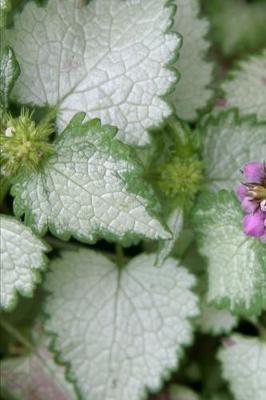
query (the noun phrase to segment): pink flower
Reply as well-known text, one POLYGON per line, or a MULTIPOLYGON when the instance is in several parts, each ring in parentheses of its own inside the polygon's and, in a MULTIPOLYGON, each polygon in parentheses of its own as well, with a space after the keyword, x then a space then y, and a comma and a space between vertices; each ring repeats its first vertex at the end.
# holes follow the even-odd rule
POLYGON ((255 161, 253 161, 244 165, 243 171, 242 172, 246 181, 240 185, 237 190, 237 195, 241 203, 242 208, 246 215, 245 216, 243 222, 243 229, 246 235, 257 237, 261 238, 262 242, 266 243, 266 164, 255 161))
POLYGON ((247 182, 254 183, 254 182, 258 183, 262 180, 265 175, 265 164, 257 162, 258 161, 254 161, 244 165, 243 171, 245 178, 247 182))
POLYGON ((249 214, 244 217, 243 225, 244 231, 247 235, 256 237, 260 237, 264 235, 265 231, 265 227, 264 222, 266 215, 262 215, 265 214, 259 210, 260 211, 254 212, 256 213, 249 214))

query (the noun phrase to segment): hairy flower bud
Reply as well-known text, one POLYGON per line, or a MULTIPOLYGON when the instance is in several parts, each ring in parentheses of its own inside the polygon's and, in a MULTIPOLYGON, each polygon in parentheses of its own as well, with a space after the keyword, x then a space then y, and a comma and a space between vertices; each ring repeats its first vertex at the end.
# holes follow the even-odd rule
POLYGON ((49 137, 53 131, 53 127, 50 121, 44 121, 38 124, 33 121, 32 116, 28 111, 22 111, 21 115, 17 118, 8 115, 5 119, 0 136, 1 146, 0 158, 1 170, 2 175, 9 176, 14 176, 23 171, 27 171, 30 172, 38 170, 41 165, 54 151, 53 144, 49 142, 49 137))

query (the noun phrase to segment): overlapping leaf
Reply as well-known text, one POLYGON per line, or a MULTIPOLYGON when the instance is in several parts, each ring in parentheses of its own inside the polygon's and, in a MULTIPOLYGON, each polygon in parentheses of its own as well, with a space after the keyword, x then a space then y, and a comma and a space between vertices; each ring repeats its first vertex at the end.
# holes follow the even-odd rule
POLYGON ((12 193, 15 197, 15 212, 18 216, 25 215, 25 221, 37 232, 42 235, 49 229, 55 235, 65 240, 72 236, 82 241, 92 242, 101 237, 126 241, 139 237, 154 239, 162 238, 167 239, 170 235, 148 210, 154 202, 154 195, 141 176, 143 171, 131 148, 115 139, 116 129, 108 126, 102 126, 99 120, 95 120, 82 124, 85 115, 81 113, 75 116, 66 130, 57 139, 55 143, 55 153, 47 162, 41 170, 34 173, 20 176, 12 189, 12 193))
POLYGON ((15 27, 8 32, 8 41, 15 51, 22 70, 21 76, 14 89, 14 97, 22 103, 47 104, 58 107, 58 125, 61 130, 77 111, 86 111, 89 118, 99 118, 105 123, 109 123, 119 128, 119 138, 139 146, 149 142, 148 129, 159 124, 171 114, 171 109, 162 97, 170 91, 177 80, 176 73, 167 67, 176 58, 181 39, 174 33, 169 32, 171 26, 174 9, 170 3, 157 0, 126 1, 120 0, 91 0, 87 5, 77 0, 69 1, 49 0, 45 8, 39 8, 33 1, 27 4, 20 15, 15 18, 15 27))
POLYGON ((237 325, 238 321, 237 317, 231 314, 228 310, 224 309, 218 309, 215 307, 208 305, 205 299, 203 299, 201 305, 201 315, 199 321, 200 329, 203 333, 207 333, 215 335, 219 335, 221 334, 228 333, 237 325))
POLYGON ((168 219, 168 220, 167 224, 169 229, 172 234, 172 238, 168 240, 164 241, 160 241, 158 251, 156 262, 160 266, 167 258, 171 253, 174 247, 176 241, 181 233, 183 227, 184 219, 184 213, 182 209, 183 208, 178 207, 177 208, 173 210, 168 219))

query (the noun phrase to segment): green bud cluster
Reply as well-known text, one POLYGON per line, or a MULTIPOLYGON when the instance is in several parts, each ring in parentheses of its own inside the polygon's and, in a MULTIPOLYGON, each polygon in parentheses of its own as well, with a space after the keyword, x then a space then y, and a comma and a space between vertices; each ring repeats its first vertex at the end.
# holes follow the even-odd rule
POLYGON ((172 198, 179 196, 184 196, 189 199, 193 199, 193 198, 197 193, 199 191, 203 181, 203 169, 202 162, 196 159, 192 158, 183 159, 175 157, 167 163, 161 165, 161 170, 160 175, 158 181, 158 185, 162 192, 163 192, 168 196, 172 198))
POLYGON ((162 198, 163 202, 171 208, 176 207, 177 205, 189 210, 193 204, 194 198, 201 188, 204 180, 203 163, 199 158, 200 150, 200 145, 199 136, 196 132, 192 132, 186 124, 179 121, 174 117, 169 119, 162 130, 154 131, 154 136, 156 148, 155 153, 147 171, 147 177, 152 182, 162 198))
POLYGON ((22 111, 21 115, 17 118, 7 115, 1 125, 0 142, 1 149, 0 156, 1 174, 7 176, 15 176, 19 173, 24 172, 30 172, 37 171, 46 159, 53 154, 54 150, 53 144, 49 142, 49 137, 54 130, 50 121, 45 120, 38 124, 32 119, 32 115, 27 111, 22 111))

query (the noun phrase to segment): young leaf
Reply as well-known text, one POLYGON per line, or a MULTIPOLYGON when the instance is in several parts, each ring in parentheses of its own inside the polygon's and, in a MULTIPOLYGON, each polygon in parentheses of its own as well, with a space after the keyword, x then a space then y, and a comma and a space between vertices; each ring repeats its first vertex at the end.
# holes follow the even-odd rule
POLYGON ((63 366, 60 366, 55 363, 52 355, 46 346, 42 345, 37 347, 35 353, 26 356, 7 359, 1 362, 1 382, 2 388, 19 400, 76 400, 77 398, 71 385, 64 377, 65 370, 63 366))
POLYGON ((225 108, 237 107, 242 115, 256 114, 258 121, 266 121, 266 71, 265 67, 266 63, 266 49, 259 55, 253 56, 246 60, 239 63, 238 68, 231 73, 230 78, 222 86, 225 98, 225 108))
POLYGON ((172 238, 164 241, 160 241, 156 260, 156 264, 161 265, 171 253, 174 247, 175 243, 179 236, 183 228, 184 217, 184 213, 182 209, 178 206, 171 214, 168 220, 167 224, 169 229, 172 234, 172 238))
POLYGON ((209 24, 207 20, 199 17, 200 9, 199 4, 199 0, 177 0, 177 10, 175 18, 175 27, 183 38, 183 42, 179 58, 177 63, 177 67, 181 74, 181 77, 176 89, 171 98, 175 107, 177 115, 183 119, 188 120, 194 120, 197 116, 197 111, 205 106, 210 99, 212 92, 208 86, 211 82, 212 78, 212 71, 213 67, 211 63, 207 61, 207 53, 210 46, 208 42, 205 38, 209 29, 209 24))
POLYGON ((46 306, 46 311, 50 316, 47 325, 48 330, 56 334, 54 345, 56 352, 60 351, 62 360, 70 365, 70 372, 80 391, 82 399, 91 400, 122 400, 126 399, 137 400, 143 397, 146 388, 153 390, 159 389, 163 378, 167 377, 171 369, 175 368, 182 354, 182 347, 190 343, 192 338, 192 327, 188 319, 198 314, 196 296, 191 292, 191 287, 194 283, 194 277, 183 268, 179 267, 174 259, 168 259, 162 268, 154 268, 155 257, 151 255, 141 255, 130 261, 127 266, 119 268, 105 257, 90 250, 81 249, 77 252, 63 252, 61 258, 53 262, 45 287, 50 293, 46 306))
POLYGON ((264 160, 266 152, 266 123, 257 123, 255 117, 242 119, 238 115, 235 111, 222 113, 217 117, 210 117, 201 127, 203 139, 203 157, 205 164, 205 170, 207 177, 206 182, 211 189, 235 189, 241 178, 240 170, 247 161, 252 160, 264 160))
POLYGON ((266 249, 264 244, 258 239, 246 236, 243 232, 242 223, 243 214, 239 202, 234 194, 224 191, 216 193, 209 193, 204 195, 200 198, 198 206, 195 213, 195 226, 198 233, 200 253, 208 259, 208 278, 209 284, 207 296, 208 302, 213 302, 219 306, 228 307, 231 312, 242 314, 259 314, 262 309, 266 307, 266 249))
POLYGON ((208 305, 206 300, 203 298, 201 305, 201 315, 199 321, 200 328, 201 332, 210 334, 217 335, 228 333, 236 326, 238 322, 238 318, 230 313, 227 309, 218 309, 215 307, 208 305))
POLYGON ((265 400, 266 396, 266 343, 257 338, 250 338, 239 335, 234 335, 226 340, 225 347, 220 350, 218 357, 222 364, 224 378, 229 382, 235 400, 248 400, 252 399, 261 400, 265 400))
POLYGON ((47 104, 58 107, 58 125, 61 130, 77 111, 86 111, 89 118, 99 118, 105 123, 109 123, 119 128, 119 138, 131 144, 143 145, 149 142, 148 129, 159 124, 172 113, 171 108, 163 98, 173 87, 177 79, 175 71, 167 66, 176 59, 181 40, 176 34, 170 31, 174 9, 170 2, 155 0, 126 1, 120 0, 92 0, 86 5, 77 0, 69 1, 49 0, 45 8, 40 8, 33 2, 28 3, 21 14, 15 20, 15 27, 8 32, 8 41, 16 52, 22 73, 13 91, 14 97, 23 103, 33 103, 41 106, 47 104))
POLYGON ((20 73, 20 69, 15 57, 14 53, 12 49, 7 46, 0 54, 0 118, 2 119, 4 111, 5 111, 8 105, 8 101, 9 95, 20 73))
POLYGON ((27 297, 31 295, 35 284, 39 281, 38 271, 43 270, 46 263, 46 259, 43 253, 49 249, 41 240, 34 236, 30 229, 25 226, 14 218, 2 215, 0 217, 1 256, 1 308, 8 309, 14 305, 16 298, 16 290, 27 297))
POLYGON ((99 120, 93 120, 82 124, 85 114, 79 113, 72 120, 66 129, 55 141, 55 154, 50 157, 43 168, 36 172, 31 174, 20 175, 11 192, 15 197, 14 207, 16 215, 20 216, 25 214, 25 222, 41 235, 45 234, 48 228, 54 235, 66 241, 71 235, 79 240, 87 242, 94 242, 99 236, 110 240, 117 239, 127 241, 139 237, 154 239, 163 238, 168 239, 170 235, 156 219, 147 211, 154 202, 154 195, 141 176, 143 171, 131 148, 115 139, 116 128, 108 126, 102 126, 99 120))

